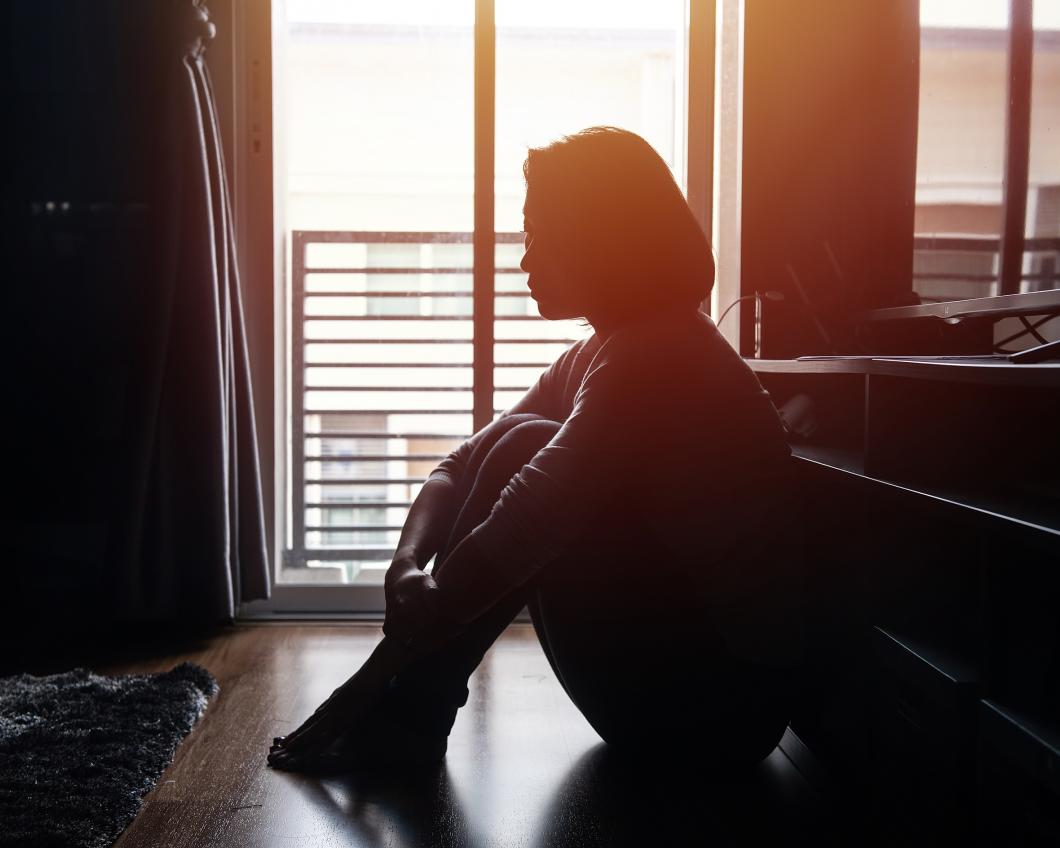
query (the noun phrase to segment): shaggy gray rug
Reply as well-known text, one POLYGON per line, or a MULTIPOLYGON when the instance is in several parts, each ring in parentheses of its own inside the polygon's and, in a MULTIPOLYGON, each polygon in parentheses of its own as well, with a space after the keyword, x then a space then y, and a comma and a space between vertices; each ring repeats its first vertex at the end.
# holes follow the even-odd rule
POLYGON ((207 670, 187 662, 166 673, 102 677, 84 669, 43 677, 22 675, 0 679, 0 846, 33 846, 37 848, 96 848, 110 845, 137 814, 143 797, 153 786, 172 758, 177 746, 206 708, 208 698, 217 692, 217 684, 207 670))

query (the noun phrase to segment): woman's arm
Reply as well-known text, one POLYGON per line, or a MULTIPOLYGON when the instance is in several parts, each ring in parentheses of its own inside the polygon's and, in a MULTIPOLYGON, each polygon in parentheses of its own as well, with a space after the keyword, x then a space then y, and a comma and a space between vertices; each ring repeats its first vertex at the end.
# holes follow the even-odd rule
POLYGON ((401 562, 423 570, 430 558, 440 550, 450 533, 460 507, 454 482, 445 476, 428 478, 412 503, 401 531, 394 558, 395 563, 401 562))
MULTIPOLYGON (((445 457, 431 473, 411 506, 400 536, 394 558, 394 579, 406 575, 413 567, 421 571, 447 540, 461 506, 461 483, 465 476, 469 460, 474 450, 489 428, 487 424, 445 457)), ((514 414, 530 412, 547 417, 552 417, 555 375, 567 366, 567 361, 576 351, 576 344, 563 351, 552 365, 540 374, 537 380, 512 407, 502 413, 498 420, 514 414)))
POLYGON ((423 621, 433 617, 431 592, 436 590, 432 576, 422 571, 427 563, 443 546, 454 524, 460 505, 457 487, 449 477, 439 476, 427 480, 414 500, 402 529, 392 562, 384 577, 386 608, 385 634, 403 640, 423 621))
MULTIPOLYGON (((445 457, 431 473, 412 505, 402 529, 395 555, 384 581, 387 603, 387 617, 383 632, 403 641, 416 632, 436 621, 438 587, 432 576, 423 572, 426 562, 439 551, 448 539, 471 484, 468 475, 470 460, 483 439, 489 438, 490 425, 486 425, 445 457)), ((566 349, 538 378, 528 391, 493 423, 515 414, 533 413, 549 419, 555 415, 557 387, 570 366, 571 359, 584 346, 576 343, 566 349)), ((460 551, 460 560, 467 560, 470 546, 457 544, 447 555, 447 561, 460 551)), ((464 571, 468 566, 460 564, 455 570, 464 571)))

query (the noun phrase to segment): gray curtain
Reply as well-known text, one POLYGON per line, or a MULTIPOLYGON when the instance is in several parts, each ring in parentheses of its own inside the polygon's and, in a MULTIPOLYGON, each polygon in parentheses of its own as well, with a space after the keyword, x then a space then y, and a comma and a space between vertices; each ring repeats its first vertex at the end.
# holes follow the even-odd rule
POLYGON ((174 0, 168 10, 173 14, 171 65, 162 67, 154 187, 158 223, 155 282, 143 304, 144 330, 139 339, 144 354, 138 409, 132 414, 135 449, 130 452, 129 533, 120 590, 125 617, 230 619, 241 602, 269 597, 270 584, 257 439, 241 285, 218 117, 204 53, 215 32, 204 6, 191 0, 174 0))
MULTIPOLYGON (((247 336, 219 130, 204 55, 213 33, 205 8, 191 0, 93 0, 13 0, 0 5, 0 76, 5 86, 6 191, 0 195, 5 310, 1 331, 5 508, 0 513, 5 555, 0 627, 10 624, 22 642, 53 638, 62 626, 81 638, 121 621, 214 621, 230 619, 241 601, 268 596, 269 581, 247 336)), ((271 280, 251 282, 271 292, 271 280)))

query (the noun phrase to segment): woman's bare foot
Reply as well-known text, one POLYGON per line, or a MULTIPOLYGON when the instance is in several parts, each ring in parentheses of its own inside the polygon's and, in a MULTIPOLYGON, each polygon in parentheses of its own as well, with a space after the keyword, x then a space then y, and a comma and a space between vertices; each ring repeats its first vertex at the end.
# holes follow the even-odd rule
POLYGON ((416 655, 408 647, 385 635, 360 669, 331 695, 300 727, 285 737, 276 737, 268 755, 269 766, 294 771, 309 771, 332 766, 338 761, 346 762, 352 757, 372 759, 382 757, 398 760, 415 761, 421 758, 440 760, 445 751, 445 735, 425 733, 413 720, 395 721, 394 703, 380 709, 396 676, 410 665, 416 655))
POLYGON ((280 769, 296 771, 309 770, 319 757, 334 746, 346 733, 351 724, 357 724, 370 713, 371 707, 383 693, 367 690, 355 674, 327 700, 298 728, 286 737, 277 737, 270 749, 268 760, 269 765, 280 769))
POLYGON ((288 770, 303 770, 338 741, 351 728, 365 718, 382 698, 392 677, 408 663, 407 650, 384 637, 358 671, 343 684, 301 725, 289 735, 276 738, 268 756, 269 766, 288 770))
MULTIPOLYGON (((276 737, 269 756, 269 764, 278 769, 319 774, 323 773, 419 769, 437 766, 445 757, 448 737, 401 718, 402 712, 392 698, 387 698, 390 690, 371 708, 351 721, 349 716, 344 726, 334 730, 326 744, 293 755, 286 751, 290 737, 276 737)), ((331 709, 326 702, 323 708, 331 709)), ((321 735, 322 744, 326 737, 321 735)))

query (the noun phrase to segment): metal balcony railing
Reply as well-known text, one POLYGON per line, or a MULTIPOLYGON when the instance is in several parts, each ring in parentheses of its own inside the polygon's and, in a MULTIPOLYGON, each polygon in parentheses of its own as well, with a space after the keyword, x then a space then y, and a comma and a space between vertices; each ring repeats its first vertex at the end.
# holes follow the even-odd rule
MULTIPOLYGON (((1000 265, 1001 237, 945 236, 916 236, 914 240, 913 280, 915 289, 924 303, 997 296, 1000 292, 1000 265)), ((1020 277, 1020 290, 1024 292, 1042 291, 1060 288, 1060 238, 1026 238, 1024 244, 1024 269, 1020 277)))
POLYGON ((493 387, 473 385, 473 364, 482 354, 472 333, 472 234, 467 232, 293 232, 292 239, 290 422, 290 532, 282 579, 371 583, 381 581, 413 499, 430 471, 471 433, 475 393, 488 392, 495 415, 512 405, 566 346, 576 340, 575 324, 541 320, 525 286, 525 274, 517 267, 523 244, 521 233, 496 233, 494 293, 493 387))

